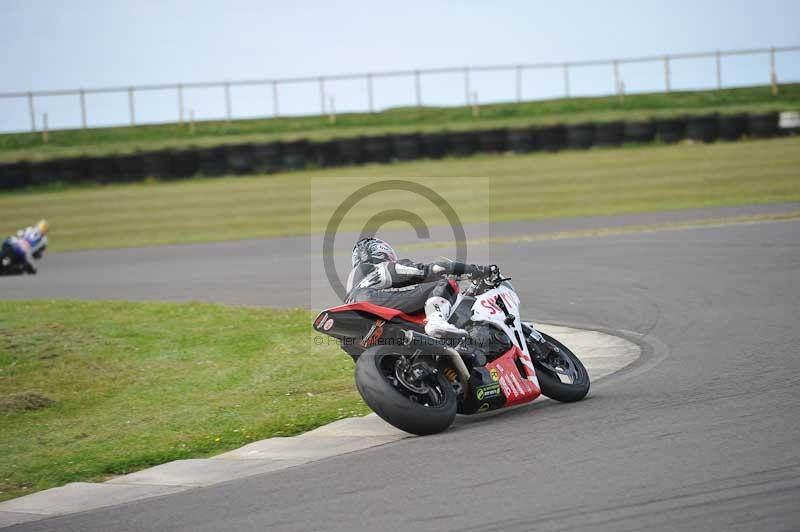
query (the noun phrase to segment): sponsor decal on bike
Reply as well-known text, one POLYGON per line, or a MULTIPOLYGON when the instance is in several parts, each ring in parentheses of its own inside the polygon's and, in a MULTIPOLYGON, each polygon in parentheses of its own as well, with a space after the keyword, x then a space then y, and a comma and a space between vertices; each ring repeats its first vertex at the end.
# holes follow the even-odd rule
POLYGON ((334 320, 331 318, 330 318, 326 320, 323 326, 323 330, 326 331, 330 330, 333 326, 334 324, 334 320))
POLYGON ((489 372, 491 379, 496 382, 498 381, 500 377, 499 372, 497 368, 491 368, 489 372))
POLYGON ((490 399, 496 397, 500 394, 500 385, 496 383, 494 384, 484 385, 477 388, 476 392, 476 396, 478 400, 490 399))
POLYGON ((386 322, 380 319, 375 321, 375 322, 371 327, 360 343, 361 347, 367 348, 377 343, 382 336, 383 332, 383 327, 386 322))
POLYGON ((480 412, 484 412, 490 409, 490 404, 488 403, 484 403, 482 404, 481 404, 477 411, 480 412))

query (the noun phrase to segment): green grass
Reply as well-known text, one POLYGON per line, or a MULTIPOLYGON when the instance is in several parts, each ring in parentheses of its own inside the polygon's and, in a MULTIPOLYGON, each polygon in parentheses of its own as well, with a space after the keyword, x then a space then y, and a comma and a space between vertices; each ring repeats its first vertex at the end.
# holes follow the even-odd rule
MULTIPOLYGON (((235 178, 205 179, 7 193, 0 196, 0 233, 10 234, 18 228, 45 216, 51 223, 51 250, 55 251, 299 235, 320 233, 326 220, 311 216, 310 199, 321 202, 314 210, 332 210, 355 185, 390 178, 451 179, 447 199, 467 222, 518 220, 667 210, 743 204, 776 203, 800 200, 800 138, 790 138, 732 143, 661 145, 621 149, 601 149, 520 156, 486 155, 465 158, 235 178), (490 184, 490 209, 485 209, 486 197, 471 190, 470 179, 487 177, 490 184)), ((446 223, 436 206, 417 201, 413 209, 430 225, 446 223)), ((343 230, 359 230, 375 209, 365 209, 347 217, 343 230)))
POLYGON ((721 90, 627 95, 623 100, 616 96, 562 99, 486 105, 481 107, 480 116, 474 119, 470 107, 454 107, 396 108, 377 113, 354 113, 339 115, 335 124, 330 124, 327 117, 315 116, 241 120, 231 122, 211 121, 197 123, 195 135, 190 135, 189 128, 174 124, 77 130, 51 131, 49 144, 43 145, 40 134, 20 133, 0 135, 0 161, 33 160, 82 155, 98 155, 146 150, 305 138, 314 139, 398 132, 452 130, 534 125, 561 122, 603 121, 623 119, 632 120, 683 114, 753 112, 777 110, 800 110, 800 84, 781 85, 779 96, 772 96, 770 87, 764 86, 721 90))
POLYGON ((340 418, 368 412, 353 384, 353 362, 335 346, 314 346, 310 337, 310 313, 299 310, 273 310, 202 304, 43 301, 27 302, 0 302, 0 398, 32 390, 56 401, 51 407, 10 413, 0 411, 0 501, 73 481, 97 481, 172 460, 213 455, 263 438, 296 434, 340 418))

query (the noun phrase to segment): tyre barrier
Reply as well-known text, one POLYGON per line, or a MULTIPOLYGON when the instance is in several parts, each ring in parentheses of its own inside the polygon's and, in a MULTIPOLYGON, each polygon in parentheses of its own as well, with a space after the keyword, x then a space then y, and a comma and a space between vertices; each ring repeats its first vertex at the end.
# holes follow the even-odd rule
POLYGON ((391 137, 392 147, 394 158, 399 161, 411 161, 419 158, 422 151, 421 140, 419 134, 399 134, 391 137))
POLYGON ((210 177, 216 177, 224 175, 228 172, 228 167, 225 146, 221 147, 203 148, 197 150, 197 156, 198 170, 203 176, 210 177))
POLYGON ((719 118, 719 138, 728 141, 734 141, 739 139, 747 133, 747 114, 736 114, 734 115, 721 115, 719 118))
POLYGON ((150 177, 158 179, 169 179, 172 174, 171 160, 169 152, 165 150, 164 151, 146 152, 142 154, 142 161, 144 172, 146 177, 150 177))
POLYGON ((490 153, 505 152, 507 149, 507 129, 493 129, 491 130, 485 130, 478 132, 478 143, 480 151, 490 153))
POLYGON ((537 131, 539 143, 543 150, 553 152, 563 149, 566 145, 566 128, 562 125, 554 125, 540 128, 537 131))
POLYGON ((197 152, 194 150, 177 150, 170 152, 171 178, 176 179, 183 179, 190 178, 198 172, 198 163, 197 152))
POLYGON ((581 123, 566 126, 566 147, 572 149, 588 149, 593 145, 595 130, 595 125, 591 123, 581 123))
POLYGON ((586 149, 592 146, 617 146, 625 142, 642 143, 658 140, 665 143, 675 143, 687 138, 695 141, 712 142, 718 139, 733 141, 744 137, 767 138, 793 133, 799 129, 797 116, 779 123, 779 113, 772 113, 693 116, 629 122, 589 123, 523 128, 390 135, 342 138, 310 143, 306 140, 221 146, 180 150, 167 150, 100 157, 76 157, 30 162, 22 161, 0 164, 0 190, 46 185, 58 182, 69 184, 82 182, 111 183, 138 181, 150 177, 162 180, 188 178, 198 174, 211 177, 233 174, 254 174, 303 169, 308 166, 325 167, 361 164, 365 162, 386 163, 393 160, 408 161, 424 158, 437 159, 447 156, 469 156, 479 151, 495 153, 501 152, 528 153, 535 150, 556 151, 566 148, 586 149))
POLYGON ((389 163, 392 157, 392 142, 388 135, 372 136, 363 138, 364 160, 367 163, 389 163))
POLYGON ((656 136, 656 124, 653 120, 647 121, 627 122, 624 124, 623 137, 624 142, 639 143, 646 143, 653 142, 656 136))
POLYGON ((305 168, 307 163, 309 142, 306 140, 299 140, 282 144, 281 157, 284 168, 291 170, 300 170, 305 168))
POLYGON ((445 157, 449 151, 449 136, 445 133, 427 133, 420 136, 422 157, 433 159, 439 159, 445 157))
POLYGON ((472 131, 466 132, 461 131, 457 132, 450 132, 448 140, 449 147, 448 154, 459 157, 468 156, 477 152, 478 148, 478 137, 477 132, 472 131))
POLYGON ((330 140, 328 141, 314 142, 309 145, 309 161, 311 165, 322 168, 339 166, 341 162, 337 140, 330 140))
POLYGON ((670 119, 663 119, 657 120, 656 125, 657 135, 660 141, 664 143, 676 143, 684 139, 686 134, 686 120, 683 118, 674 118, 670 119))
POLYGON ((338 147, 338 154, 342 165, 353 165, 362 164, 364 161, 364 152, 363 137, 352 137, 350 138, 342 138, 335 141, 338 147))
POLYGON ((595 146, 606 147, 614 147, 622 145, 624 138, 624 123, 620 121, 613 121, 615 122, 599 123, 595 126, 594 144, 595 146))
POLYGON ((533 128, 522 128, 518 129, 509 129, 507 133, 507 146, 509 151, 520 154, 532 152, 537 149, 536 135, 533 128))
POLYGON ((273 173, 279 171, 284 168, 283 155, 283 151, 284 147, 282 143, 278 142, 273 143, 255 144, 251 146, 251 154, 254 168, 257 173, 273 173))
POLYGON ((9 164, 0 164, 0 190, 5 189, 7 190, 26 187, 32 184, 30 169, 30 164, 26 162, 18 162, 9 164))
POLYGON ((754 114, 748 115, 747 128, 748 133, 751 137, 758 138, 769 138, 777 136, 779 133, 778 123, 779 119, 778 112, 772 113, 754 114))
POLYGON ((716 141, 719 137, 719 117, 714 113, 709 115, 689 116, 686 120, 686 136, 689 140, 710 143, 716 141))

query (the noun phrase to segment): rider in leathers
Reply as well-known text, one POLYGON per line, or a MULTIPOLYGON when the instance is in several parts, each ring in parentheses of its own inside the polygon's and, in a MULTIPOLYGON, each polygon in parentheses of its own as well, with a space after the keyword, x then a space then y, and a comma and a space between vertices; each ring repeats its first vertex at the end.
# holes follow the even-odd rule
POLYGON ((425 332, 432 336, 441 336, 447 333, 466 334, 448 321, 452 305, 458 294, 458 285, 445 277, 450 275, 460 278, 485 278, 498 273, 497 266, 483 266, 445 261, 428 264, 415 263, 407 259, 398 260, 396 254, 390 245, 381 239, 365 238, 358 241, 353 248, 352 261, 353 269, 349 276, 347 286, 347 304, 364 301, 412 314, 424 309, 426 316, 425 332))
POLYGON ((40 260, 48 244, 47 234, 49 229, 49 225, 46 220, 41 220, 35 226, 31 226, 17 232, 16 236, 10 236, 3 241, 0 250, 0 257, 8 257, 12 262, 20 265, 24 271, 30 274, 36 274, 37 270, 33 264, 34 259, 40 260))

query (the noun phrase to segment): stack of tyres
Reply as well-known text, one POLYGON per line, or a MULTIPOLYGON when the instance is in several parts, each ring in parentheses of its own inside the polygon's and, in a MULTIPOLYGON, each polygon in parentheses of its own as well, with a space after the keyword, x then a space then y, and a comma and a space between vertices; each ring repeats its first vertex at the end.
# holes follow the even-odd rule
POLYGON ((336 140, 330 140, 309 143, 309 163, 317 167, 325 168, 339 166, 341 162, 338 143, 336 140))
POLYGON ((100 183, 117 183, 122 181, 120 173, 115 161, 115 157, 87 157, 88 175, 90 181, 100 183))
POLYGON ((508 150, 519 154, 533 152, 537 147, 535 130, 532 128, 520 128, 518 129, 509 129, 507 133, 507 144, 508 150))
POLYGON ((594 125, 590 123, 582 123, 578 124, 573 124, 566 126, 566 147, 573 149, 587 149, 592 146, 594 137, 594 125))
POLYGON ((656 134, 656 125, 654 121, 637 121, 635 122, 625 122, 623 130, 623 136, 624 142, 637 143, 649 143, 654 141, 656 134))
POLYGON ((365 162, 372 163, 386 163, 390 161, 392 157, 392 144, 388 135, 383 135, 379 136, 373 136, 363 138, 364 156, 365 162))
POLYGON ((426 133, 421 135, 421 147, 423 156, 432 159, 439 159, 445 157, 449 150, 449 136, 445 133, 426 133))
POLYGON ((666 118, 657 120, 656 123, 657 134, 660 141, 664 143, 676 143, 684 139, 686 134, 686 118, 666 118))
POLYGON ((566 128, 562 125, 543 126, 536 131, 540 146, 543 150, 551 152, 558 151, 566 147, 566 128))
POLYGON ((226 174, 228 169, 226 151, 224 146, 198 149, 197 154, 198 169, 201 174, 208 177, 218 177, 226 174))
POLYGON ((624 123, 620 121, 615 121, 613 122, 600 123, 595 126, 594 145, 601 147, 614 147, 619 146, 623 143, 624 137, 624 123))
POLYGON ((198 162, 196 150, 192 149, 186 150, 176 150, 170 152, 171 178, 176 179, 183 179, 192 177, 198 172, 198 162))
POLYGON ((458 157, 468 156, 477 152, 478 146, 478 141, 476 132, 466 131, 468 132, 453 132, 449 133, 449 150, 451 155, 458 157))
POLYGON ((0 164, 0 189, 11 189, 25 187, 32 184, 30 169, 30 165, 26 162, 18 162, 9 164, 0 164))
POLYGON ((58 180, 58 167, 56 161, 35 161, 31 163, 29 168, 31 184, 39 186, 40 185, 48 185, 54 183, 58 180))
POLYGON ((728 141, 734 141, 739 139, 747 133, 747 115, 743 113, 739 114, 729 115, 721 115, 718 122, 719 128, 719 138, 728 141))
POLYGON ((246 174, 250 174, 255 171, 255 167, 252 147, 250 144, 228 145, 226 151, 227 167, 230 173, 239 175, 246 174))
POLYGON ((773 112, 769 113, 753 114, 748 115, 748 134, 754 138, 769 138, 777 136, 779 133, 779 116, 777 112, 773 112))
POLYGON ((338 148, 338 157, 342 165, 356 165, 364 163, 364 156, 363 137, 351 137, 349 138, 342 138, 335 141, 338 148))
POLYGON ((171 158, 169 152, 165 150, 163 151, 147 152, 141 153, 145 176, 161 180, 165 180, 171 178, 172 174, 171 163, 171 158))
POLYGON ((689 140, 710 143, 716 141, 719 136, 719 117, 715 114, 703 115, 688 116, 686 124, 686 136, 689 140))
POLYGON ((478 133, 478 138, 479 148, 481 152, 495 153, 507 151, 507 136, 508 134, 506 129, 493 129, 491 130, 483 130, 478 133))
POLYGON ((134 154, 127 154, 116 157, 114 162, 116 169, 116 173, 119 177, 120 181, 127 182, 135 182, 143 179, 145 176, 143 161, 139 153, 134 154))
POLYGON ((420 158, 421 151, 421 142, 419 134, 413 133, 415 134, 399 134, 391 136, 393 154, 395 159, 401 161, 410 161, 420 158))
POLYGON ((284 167, 283 154, 283 144, 279 142, 271 142, 273 143, 256 144, 252 145, 252 158, 255 171, 262 173, 274 173, 279 171, 284 167))
POLYGON ((67 184, 71 184, 89 181, 89 176, 88 159, 85 157, 78 157, 76 158, 61 159, 57 161, 58 169, 58 181, 67 184))
POLYGON ((309 144, 307 140, 298 140, 296 141, 283 143, 281 152, 283 164, 284 167, 289 170, 300 170, 306 167, 308 158, 308 150, 309 144))

